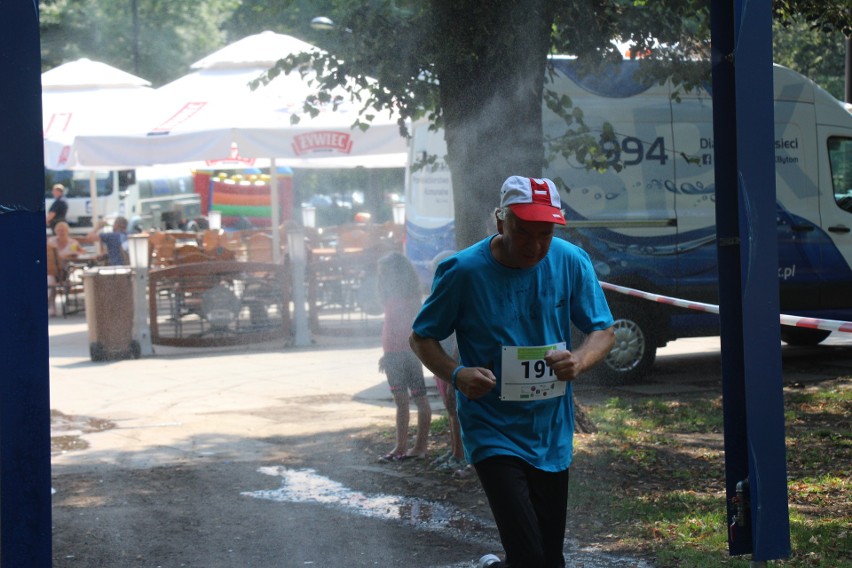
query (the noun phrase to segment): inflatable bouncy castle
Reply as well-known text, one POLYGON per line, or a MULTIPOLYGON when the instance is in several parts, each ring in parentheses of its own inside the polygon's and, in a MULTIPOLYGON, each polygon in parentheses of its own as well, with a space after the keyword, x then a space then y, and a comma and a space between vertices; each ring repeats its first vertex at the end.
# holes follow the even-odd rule
MULTIPOLYGON (((231 172, 195 171, 195 192, 201 196, 201 209, 205 214, 213 209, 221 213, 222 227, 229 228, 270 227, 272 214, 271 176, 258 170, 235 170, 231 172)), ((279 168, 277 176, 280 213, 280 222, 291 219, 293 215, 293 173, 289 168, 279 168)))

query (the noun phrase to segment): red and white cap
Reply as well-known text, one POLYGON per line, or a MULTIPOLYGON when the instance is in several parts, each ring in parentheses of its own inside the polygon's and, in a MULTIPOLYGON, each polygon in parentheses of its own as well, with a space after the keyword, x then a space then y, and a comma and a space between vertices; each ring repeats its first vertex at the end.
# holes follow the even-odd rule
POLYGON ((545 178, 540 179, 517 176, 510 176, 504 183, 501 189, 501 208, 509 207, 516 216, 525 221, 549 222, 563 225, 566 224, 561 208, 561 202, 558 191, 553 181, 545 178))

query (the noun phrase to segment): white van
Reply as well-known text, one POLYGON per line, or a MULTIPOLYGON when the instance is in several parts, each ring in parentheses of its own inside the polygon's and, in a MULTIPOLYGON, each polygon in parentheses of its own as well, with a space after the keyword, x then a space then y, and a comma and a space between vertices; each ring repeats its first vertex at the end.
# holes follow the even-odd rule
POLYGON ((195 191, 193 171, 185 165, 157 165, 159 166, 140 167, 135 170, 135 183, 129 186, 122 213, 131 220, 131 225, 141 229, 178 229, 181 222, 193 220, 202 217, 201 196, 195 191))
POLYGON ((133 183, 134 175, 133 170, 117 171, 98 171, 54 170, 45 168, 45 210, 49 209, 53 202, 52 188, 54 184, 61 183, 65 188, 65 197, 68 207, 65 220, 69 223, 73 232, 82 233, 88 232, 93 224, 92 219, 93 215, 104 216, 108 213, 116 215, 129 187, 133 183), (95 187, 96 203, 92 204, 92 192, 91 187, 94 182, 95 187))
MULTIPOLYGON (((582 77, 571 58, 553 60, 556 73, 550 88, 569 95, 593 133, 601 133, 605 122, 612 125, 618 141, 609 145, 611 161, 620 162, 623 168, 599 173, 561 159, 550 164, 543 175, 564 182, 563 205, 568 224, 563 237, 581 246, 592 256, 600 281, 691 301, 718 304, 717 253, 715 235, 712 100, 708 90, 682 94, 680 103, 672 99, 671 84, 647 87, 632 79, 639 65, 630 61, 612 67, 609 73, 582 77)), ((848 108, 805 77, 777 65, 774 69, 776 186, 781 313, 827 319, 852 320, 852 115, 848 108)), ((718 316, 607 291, 619 334, 619 343, 597 372, 620 381, 636 380, 651 369, 657 348, 676 338, 719 334, 718 316)), ((431 278, 431 260, 445 249, 454 249, 452 195, 449 171, 440 165, 436 171, 409 171, 407 182, 407 253, 426 281, 431 278)), ((413 127, 412 164, 423 152, 444 156, 443 132, 429 132, 426 123, 413 127)), ((782 327, 782 339, 789 344, 817 344, 829 335, 829 331, 782 327)), ((564 129, 562 120, 545 108, 545 137, 559 137, 564 129)))
POLYGON ((131 229, 137 230, 153 228, 165 229, 173 227, 180 220, 196 219, 201 216, 201 197, 195 192, 192 172, 186 165, 161 165, 149 167, 140 167, 135 170, 109 171, 45 170, 45 209, 49 209, 53 202, 52 187, 55 183, 62 183, 66 188, 65 198, 69 206, 66 219, 74 233, 87 233, 93 225, 92 217, 96 211, 98 216, 110 220, 122 215, 131 222, 131 229), (93 208, 91 195, 92 179, 96 187, 97 202, 93 208))

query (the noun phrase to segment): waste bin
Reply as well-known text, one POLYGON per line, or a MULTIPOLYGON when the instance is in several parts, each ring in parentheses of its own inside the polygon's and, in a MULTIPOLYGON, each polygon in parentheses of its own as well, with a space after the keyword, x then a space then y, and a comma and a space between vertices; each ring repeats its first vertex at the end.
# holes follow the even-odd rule
POLYGON ((134 308, 133 281, 131 268, 125 267, 100 267, 84 271, 83 275, 86 317, 89 339, 91 361, 102 361, 112 359, 139 358, 141 354, 140 344, 132 338, 134 308))

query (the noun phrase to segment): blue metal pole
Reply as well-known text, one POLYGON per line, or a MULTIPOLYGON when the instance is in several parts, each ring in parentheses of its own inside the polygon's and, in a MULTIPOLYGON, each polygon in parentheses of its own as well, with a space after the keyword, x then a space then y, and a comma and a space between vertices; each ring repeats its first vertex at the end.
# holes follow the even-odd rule
POLYGON ((732 527, 729 533, 729 552, 733 555, 752 553, 750 523, 733 521, 739 517, 734 500, 737 481, 748 478, 748 457, 743 435, 746 431, 743 353, 742 307, 740 303, 740 265, 739 206, 737 192, 737 153, 734 69, 732 60, 734 48, 733 21, 733 3, 726 0, 714 0, 711 6, 712 48, 711 52, 714 128, 714 164, 720 308, 722 381, 727 509, 727 518, 732 527))
POLYGON ((774 160, 774 121, 771 40, 771 0, 752 0, 745 4, 728 0, 711 1, 715 168, 717 227, 720 288, 720 307, 729 553, 736 555, 751 553, 755 562, 783 558, 790 555, 789 517, 787 498, 783 394, 780 348, 777 239, 774 160))
POLYGON ((0 168, 4 175, 0 188, 0 263, 3 269, 0 279, 0 295, 5 309, 0 322, 0 479, 0 564, 4 567, 50 567, 52 558, 51 526, 50 436, 44 206, 44 169, 41 116, 40 52, 37 2, 33 0, 3 0, 0 27, 0 75, 6 79, 0 93, 0 168))

